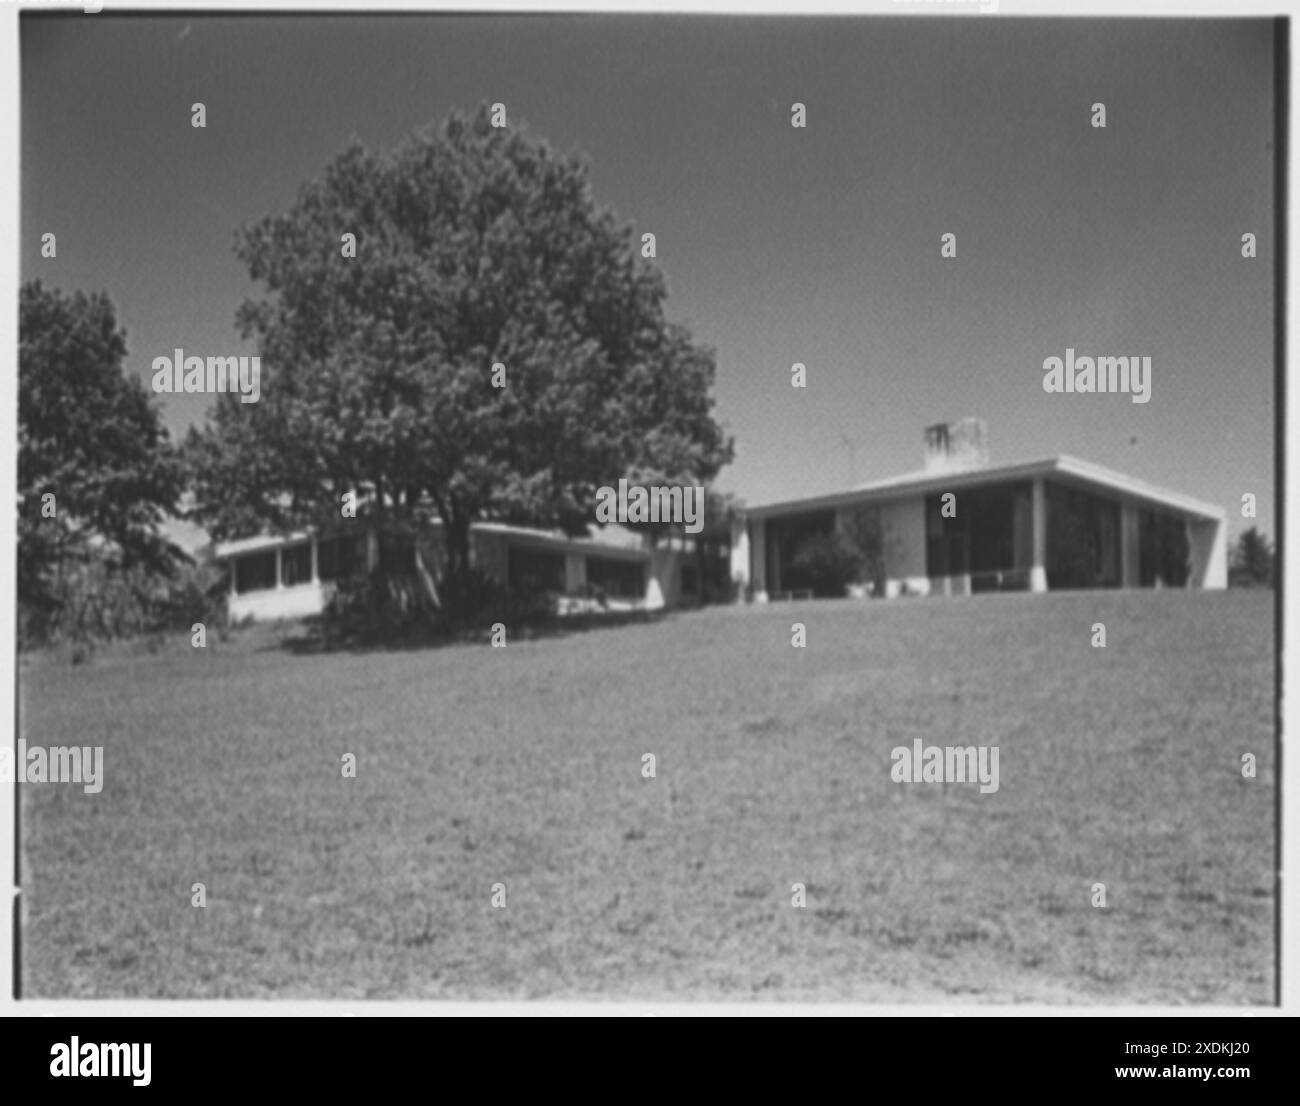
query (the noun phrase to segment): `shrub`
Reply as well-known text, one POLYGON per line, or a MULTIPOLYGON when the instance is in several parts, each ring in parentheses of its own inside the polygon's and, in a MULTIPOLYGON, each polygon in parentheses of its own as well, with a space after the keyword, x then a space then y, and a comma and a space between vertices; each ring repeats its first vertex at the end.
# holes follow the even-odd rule
POLYGON ((414 576, 390 573, 378 568, 368 575, 357 575, 340 579, 322 614, 321 623, 326 640, 331 642, 346 641, 373 642, 400 638, 431 625, 428 606, 424 599, 422 584, 414 576))
POLYGON ((870 582, 872 597, 884 597, 887 583, 887 574, 885 550, 886 545, 885 530, 879 506, 867 506, 846 512, 841 518, 841 531, 862 557, 859 573, 866 579, 853 579, 850 583, 870 582))
POLYGON ((413 573, 391 573, 378 569, 369 575, 340 580, 321 617, 320 628, 326 645, 417 641, 426 638, 483 629, 500 620, 510 627, 543 623, 558 615, 559 596, 552 592, 511 594, 494 578, 473 566, 439 581, 437 592, 442 605, 436 607, 423 582, 413 573))
POLYGON ((506 591, 499 582, 476 566, 470 566, 459 572, 445 575, 439 584, 443 617, 451 623, 460 624, 497 613, 503 613, 508 603, 506 591))
POLYGON ((531 625, 542 625, 559 616, 560 594, 552 591, 544 591, 521 596, 509 595, 499 612, 500 620, 510 625, 524 624, 531 625))
POLYGON ((139 565, 124 567, 105 550, 90 550, 78 557, 65 559, 46 596, 19 596, 19 648, 26 649, 70 643, 89 645, 145 635, 189 630, 195 621, 217 628, 225 621, 227 577, 220 567, 210 562, 177 564, 168 576, 139 565))
POLYGON ((786 574, 790 587, 810 588, 816 597, 842 597, 850 583, 856 582, 863 569, 864 557, 854 542, 839 532, 812 535, 802 540, 796 548, 786 574))

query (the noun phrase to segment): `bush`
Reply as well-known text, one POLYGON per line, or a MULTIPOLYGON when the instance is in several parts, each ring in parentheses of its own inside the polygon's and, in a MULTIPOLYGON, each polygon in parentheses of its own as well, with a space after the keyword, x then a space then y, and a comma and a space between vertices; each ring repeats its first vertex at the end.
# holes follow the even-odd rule
POLYGON ((227 571, 214 564, 198 564, 182 569, 160 597, 150 624, 152 628, 160 630, 189 630, 194 623, 202 622, 209 629, 223 625, 226 620, 229 579, 227 571))
POLYGON ((707 605, 718 604, 730 604, 736 601, 739 595, 739 583, 736 579, 729 577, 716 578, 706 574, 703 579, 702 586, 702 602, 707 605))
POLYGON ((375 644, 384 642, 407 641, 484 628, 498 620, 511 627, 544 622, 558 614, 558 596, 553 593, 512 595, 495 579, 474 566, 460 573, 442 578, 437 588, 441 606, 435 607, 422 581, 414 574, 394 574, 376 570, 373 574, 341 580, 321 616, 321 627, 326 643, 333 645, 345 643, 375 644))
POLYGON ((870 595, 875 598, 884 597, 887 584, 887 573, 885 553, 886 540, 884 526, 879 506, 867 506, 846 512, 841 519, 842 532, 862 557, 859 572, 866 579, 853 579, 849 583, 867 583, 871 585, 870 595))
POLYGON ((413 575, 405 576, 377 569, 368 575, 358 575, 340 579, 322 614, 321 623, 326 640, 331 642, 352 641, 368 643, 404 637, 431 626, 430 612, 424 596, 422 583, 413 575))
POLYGON ((70 642, 64 647, 63 654, 67 663, 73 666, 78 666, 90 663, 94 656, 94 645, 87 641, 70 642))
POLYGON ((808 588, 818 597, 843 597, 849 584, 857 581, 863 569, 864 561, 863 555, 854 542, 839 532, 808 536, 797 546, 785 574, 787 583, 791 589, 808 588))
MULTIPOLYGON (((90 551, 78 558, 65 559, 46 596, 19 596, 19 648, 27 649, 78 643, 86 646, 122 639, 190 630, 194 622, 202 622, 209 627, 220 627, 225 620, 228 577, 219 566, 209 562, 179 564, 169 576, 137 566, 125 568, 103 552, 90 551)), ((88 647, 79 654, 88 658, 92 651, 88 647)))
POLYGON ((509 625, 542 625, 559 616, 560 596, 558 592, 546 591, 520 596, 508 596, 499 612, 499 620, 509 625))
POLYGON ((459 624, 480 619, 486 616, 503 613, 508 604, 506 591, 499 582, 476 566, 471 566, 461 572, 444 576, 439 583, 439 591, 442 601, 442 616, 451 623, 459 624))

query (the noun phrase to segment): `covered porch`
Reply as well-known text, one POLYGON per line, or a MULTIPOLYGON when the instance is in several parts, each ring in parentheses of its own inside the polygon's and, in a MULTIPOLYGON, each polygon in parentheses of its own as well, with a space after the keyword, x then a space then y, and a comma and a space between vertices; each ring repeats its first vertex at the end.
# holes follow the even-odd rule
POLYGON ((1136 483, 1095 478, 1081 462, 1057 463, 1007 479, 994 479, 991 473, 926 481, 911 495, 860 493, 754 511, 739 524, 733 537, 732 573, 752 600, 760 602, 802 594, 790 568, 795 551, 806 538, 845 528, 845 519, 864 510, 878 512, 886 593, 964 596, 989 592, 1138 587, 1222 587, 1226 585, 1225 517, 1219 509, 1171 495, 1160 495, 1136 483))

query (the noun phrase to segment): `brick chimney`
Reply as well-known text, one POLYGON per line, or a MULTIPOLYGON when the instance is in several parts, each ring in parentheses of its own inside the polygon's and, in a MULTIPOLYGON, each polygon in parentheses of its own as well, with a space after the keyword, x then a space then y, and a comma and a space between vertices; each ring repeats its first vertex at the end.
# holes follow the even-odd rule
POLYGON ((937 473, 969 470, 987 465, 989 458, 987 423, 982 419, 967 417, 952 423, 940 423, 929 426, 924 430, 925 446, 925 471, 937 473))

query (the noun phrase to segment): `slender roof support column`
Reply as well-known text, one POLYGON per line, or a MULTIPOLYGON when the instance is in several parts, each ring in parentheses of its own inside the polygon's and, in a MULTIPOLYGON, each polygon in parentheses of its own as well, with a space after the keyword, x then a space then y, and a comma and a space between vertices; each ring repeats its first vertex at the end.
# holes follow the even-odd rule
POLYGON ((1046 506, 1045 483, 1042 478, 1035 478, 1032 483, 1031 509, 1033 541, 1030 574, 1030 591, 1035 592, 1044 592, 1048 590, 1046 571, 1046 506))
POLYGON ((739 515, 731 521, 730 554, 730 570, 732 579, 735 585, 737 601, 743 602, 751 579, 750 560, 751 552, 748 521, 743 515, 739 515))
POLYGON ((1225 519, 1201 519, 1195 520, 1188 518, 1185 524, 1191 562, 1191 571, 1188 578, 1188 587, 1210 589, 1221 589, 1227 587, 1227 548, 1225 519))
POLYGON ((1126 500, 1121 502, 1120 534, 1121 556, 1121 586, 1127 588, 1139 587, 1141 582, 1140 539, 1140 520, 1137 503, 1126 500))
POLYGON ((752 521, 751 543, 753 570, 752 582, 755 601, 766 602, 768 598, 768 587, 766 557, 767 551, 767 534, 766 519, 760 518, 752 521))

